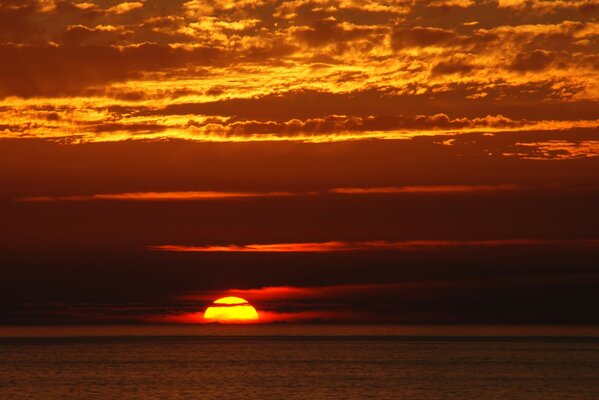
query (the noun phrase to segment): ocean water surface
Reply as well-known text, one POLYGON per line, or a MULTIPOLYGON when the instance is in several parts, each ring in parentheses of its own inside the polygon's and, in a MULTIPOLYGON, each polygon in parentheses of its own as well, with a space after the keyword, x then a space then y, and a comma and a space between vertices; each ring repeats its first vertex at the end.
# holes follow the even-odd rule
POLYGON ((41 328, 0 328, 0 400, 38 399, 414 399, 599 399, 599 334, 593 327, 433 327, 304 325, 299 326, 83 327, 41 328))

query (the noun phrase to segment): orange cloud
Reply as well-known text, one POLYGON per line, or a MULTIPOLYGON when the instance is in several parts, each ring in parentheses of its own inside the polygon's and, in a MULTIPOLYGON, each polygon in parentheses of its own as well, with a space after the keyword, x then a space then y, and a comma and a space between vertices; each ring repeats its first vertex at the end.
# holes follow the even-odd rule
POLYGON ((123 14, 136 9, 142 8, 145 5, 141 2, 123 2, 107 9, 106 11, 110 13, 119 14, 123 14))
MULTIPOLYGON (((456 321, 456 315, 448 315, 445 306, 456 298, 472 300, 481 298, 481 292, 499 300, 515 289, 524 287, 538 295, 549 288, 557 288, 570 285, 575 286, 598 281, 597 274, 581 274, 564 277, 557 275, 527 275, 490 279, 483 277, 460 279, 415 280, 401 282, 344 284, 300 287, 296 286, 272 286, 244 289, 214 290, 205 290, 181 295, 176 299, 190 303, 208 304, 215 298, 222 296, 244 296, 258 309, 262 322, 314 322, 326 320, 337 321, 387 322, 410 321, 456 321)), ((180 315, 170 315, 169 318, 177 318, 176 322, 203 322, 191 313, 180 315)))
MULTIPOLYGON (((231 289, 223 291, 213 290, 208 290, 196 293, 178 296, 178 300, 203 302, 209 305, 215 298, 223 296, 244 296, 249 299, 251 304, 257 307, 260 317, 259 323, 286 322, 297 323, 333 320, 338 321, 369 321, 373 319, 373 315, 357 307, 347 306, 344 302, 376 296, 384 296, 402 291, 412 291, 423 288, 430 288, 449 285, 442 282, 416 282, 414 283, 357 284, 304 287, 283 286, 265 287, 249 289, 231 289), (293 310, 286 311, 290 305, 293 310), (333 306, 329 303, 338 303, 333 306)), ((205 323, 202 311, 198 312, 158 316, 153 317, 155 322, 193 323, 205 323)))
POLYGON ((420 186, 388 187, 374 187, 334 188, 326 191, 294 192, 283 191, 249 192, 205 191, 181 191, 159 192, 134 192, 57 196, 31 196, 14 199, 20 202, 82 201, 188 201, 234 199, 249 198, 303 196, 331 193, 338 194, 355 194, 359 195, 366 194, 391 194, 414 193, 452 193, 502 190, 518 190, 518 185, 502 184, 500 185, 454 185, 420 186))
MULTIPOLYGON (((260 324, 264 324, 281 322, 292 323, 325 322, 329 321, 342 322, 369 321, 373 317, 366 312, 362 312, 349 310, 305 310, 294 312, 270 311, 258 310, 259 316, 259 320, 251 323, 260 324)), ((186 313, 166 315, 155 315, 142 318, 143 321, 153 323, 197 324, 205 324, 210 322, 205 320, 203 312, 186 313)))
MULTIPOLYGON (((530 130, 552 130, 559 134, 553 139, 575 151, 567 130, 597 126, 598 68, 596 41, 599 25, 594 18, 596 8, 591 0, 540 2, 514 0, 478 2, 464 0, 408 1, 333 0, 272 2, 261 0, 194 0, 166 3, 153 0, 112 2, 101 7, 93 1, 13 0, 0 4, 0 59, 9 61, 0 64, 0 139, 44 139, 73 144, 101 141, 185 139, 199 141, 284 141, 321 142, 407 138, 424 135, 474 131, 491 133, 530 130)), ((539 139, 538 154, 544 153, 547 141, 539 139)), ((579 146, 593 156, 591 141, 579 146)), ((497 153, 513 156, 521 152, 510 149, 497 153)))
POLYGON ((336 252, 390 250, 413 250, 433 248, 462 247, 529 246, 564 245, 599 246, 599 239, 571 240, 536 239, 499 239, 497 240, 475 240, 471 241, 429 240, 399 241, 374 241, 352 242, 337 241, 321 242, 293 243, 258 244, 236 245, 213 245, 199 246, 177 245, 167 245, 147 246, 151 250, 174 252, 247 252, 251 253, 266 252, 282 253, 291 252, 336 252))
POLYGON ((334 18, 326 18, 315 21, 309 26, 297 26, 290 29, 292 36, 300 42, 312 47, 321 47, 333 43, 342 43, 363 38, 374 39, 373 34, 384 31, 385 27, 371 26, 364 26, 348 23, 344 23, 334 18))
POLYGON ((431 130, 458 129, 482 127, 494 128, 513 127, 528 125, 530 121, 515 121, 500 115, 474 119, 466 118, 451 118, 445 114, 439 114, 427 116, 423 115, 403 115, 385 115, 361 117, 330 115, 324 118, 316 118, 303 121, 297 119, 281 123, 270 121, 246 121, 234 122, 227 126, 231 134, 243 135, 266 134, 316 134, 354 132, 398 131, 407 130, 431 130))
POLYGON ((502 184, 498 185, 454 185, 420 186, 386 187, 380 187, 362 188, 358 187, 336 188, 332 189, 330 192, 342 194, 383 194, 406 193, 454 193, 488 191, 516 190, 519 186, 510 184, 502 184))
POLYGON ((63 196, 36 196, 19 198, 17 201, 24 202, 40 202, 63 201, 84 201, 105 200, 128 201, 188 201, 207 200, 236 199, 262 197, 277 197, 298 195, 301 193, 281 192, 229 192, 207 191, 185 191, 181 192, 134 192, 124 193, 102 194, 63 196))
POLYGON ((523 159, 538 160, 561 160, 596 157, 599 156, 599 140, 582 140, 578 141, 558 140, 550 140, 543 142, 537 142, 525 143, 519 142, 514 145, 516 151, 512 152, 505 152, 504 155, 518 157, 523 159))
MULTIPOLYGON (((246 289, 230 289, 223 291, 204 291, 197 293, 179 296, 180 300, 189 300, 211 302, 215 297, 224 296, 243 296, 259 303, 282 301, 288 301, 307 300, 315 298, 326 299, 341 297, 356 297, 366 293, 376 292, 381 293, 392 291, 403 288, 413 287, 415 283, 396 283, 374 284, 366 283, 368 284, 352 284, 309 287, 283 286, 270 286, 258 288, 246 289)), ((418 283, 419 286, 423 283, 418 283)))

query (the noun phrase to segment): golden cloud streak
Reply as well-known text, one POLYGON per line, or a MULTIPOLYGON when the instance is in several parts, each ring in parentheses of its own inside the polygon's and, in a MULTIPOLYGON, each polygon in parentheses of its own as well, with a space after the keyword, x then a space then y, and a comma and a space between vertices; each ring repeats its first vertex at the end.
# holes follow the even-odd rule
POLYGON ((14 201, 23 202, 44 202, 67 201, 191 201, 236 199, 268 197, 281 197, 323 195, 328 193, 346 195, 389 194, 430 193, 455 193, 489 191, 517 190, 519 186, 511 184, 502 184, 498 185, 450 185, 371 187, 335 188, 323 191, 294 192, 286 191, 244 192, 210 191, 173 191, 161 192, 157 191, 145 192, 132 192, 79 195, 49 196, 31 196, 18 198, 14 201))
MULTIPOLYGON (((366 140, 387 140, 410 139, 415 137, 478 133, 499 134, 503 132, 558 131, 582 128, 599 128, 599 121, 594 120, 584 121, 541 121, 514 127, 495 127, 491 126, 459 127, 447 129, 437 127, 425 128, 377 130, 349 130, 341 129, 324 132, 311 132, 307 129, 296 133, 290 133, 276 129, 257 132, 239 132, 240 127, 245 130, 243 123, 232 124, 211 122, 198 126, 172 126, 183 120, 184 116, 156 117, 139 120, 124 121, 111 124, 97 124, 92 121, 72 125, 63 123, 59 120, 36 124, 15 122, 14 127, 9 126, 0 132, 0 139, 22 138, 43 139, 72 144, 100 142, 113 142, 129 140, 185 140, 203 142, 287 142, 320 143, 366 140)), ((247 126, 256 123, 268 126, 269 122, 247 121, 247 126)), ((204 117, 193 116, 201 121, 204 117)))
POLYGON ((500 185, 448 185, 426 186, 414 186, 392 187, 378 187, 364 188, 356 187, 336 188, 331 190, 331 192, 342 194, 383 194, 406 193, 453 193, 470 192, 489 191, 514 190, 518 189, 518 185, 508 184, 502 184, 500 185))
POLYGON ((554 160, 578 158, 586 158, 599 156, 599 140, 592 140, 572 142, 564 140, 550 140, 552 141, 525 143, 516 143, 515 146, 535 150, 531 153, 522 152, 510 153, 503 153, 507 156, 515 156, 523 159, 540 160, 554 159, 554 160))
POLYGON ((599 239, 567 240, 537 239, 502 239, 498 240, 481 240, 467 241, 435 240, 395 241, 372 241, 350 242, 340 241, 318 242, 262 244, 232 245, 210 245, 202 246, 168 245, 147 246, 151 250, 171 252, 230 252, 237 253, 246 252, 253 253, 272 252, 276 253, 299 252, 317 253, 388 250, 414 250, 432 248, 475 247, 504 246, 536 246, 559 245, 592 246, 599 246, 599 239))
POLYGON ((179 192, 133 192, 106 194, 76 195, 70 196, 34 196, 15 199, 20 202, 42 202, 65 201, 96 201, 100 200, 125 201, 191 201, 212 200, 253 198, 262 197, 280 197, 302 195, 308 194, 306 193, 280 192, 230 192, 208 191, 183 191, 179 192))

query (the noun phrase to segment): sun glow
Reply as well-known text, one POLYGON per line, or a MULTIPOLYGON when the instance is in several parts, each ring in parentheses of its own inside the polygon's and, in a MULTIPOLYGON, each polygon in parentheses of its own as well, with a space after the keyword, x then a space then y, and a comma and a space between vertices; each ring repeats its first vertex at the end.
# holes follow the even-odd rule
POLYGON ((259 320, 259 316, 255 308, 249 304, 247 300, 237 297, 225 297, 216 300, 213 304, 207 308, 204 314, 204 320, 207 322, 230 323, 247 323, 256 322, 259 320))

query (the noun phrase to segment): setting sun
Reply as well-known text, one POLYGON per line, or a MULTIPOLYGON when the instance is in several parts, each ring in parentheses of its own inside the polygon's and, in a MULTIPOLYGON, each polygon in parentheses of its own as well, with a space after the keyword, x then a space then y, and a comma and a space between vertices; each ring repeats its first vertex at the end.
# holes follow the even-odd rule
POLYGON ((259 316, 255 308, 249 304, 247 300, 237 297, 225 297, 216 300, 213 304, 207 308, 204 314, 204 320, 208 322, 229 323, 242 323, 255 322, 259 320, 259 316))

